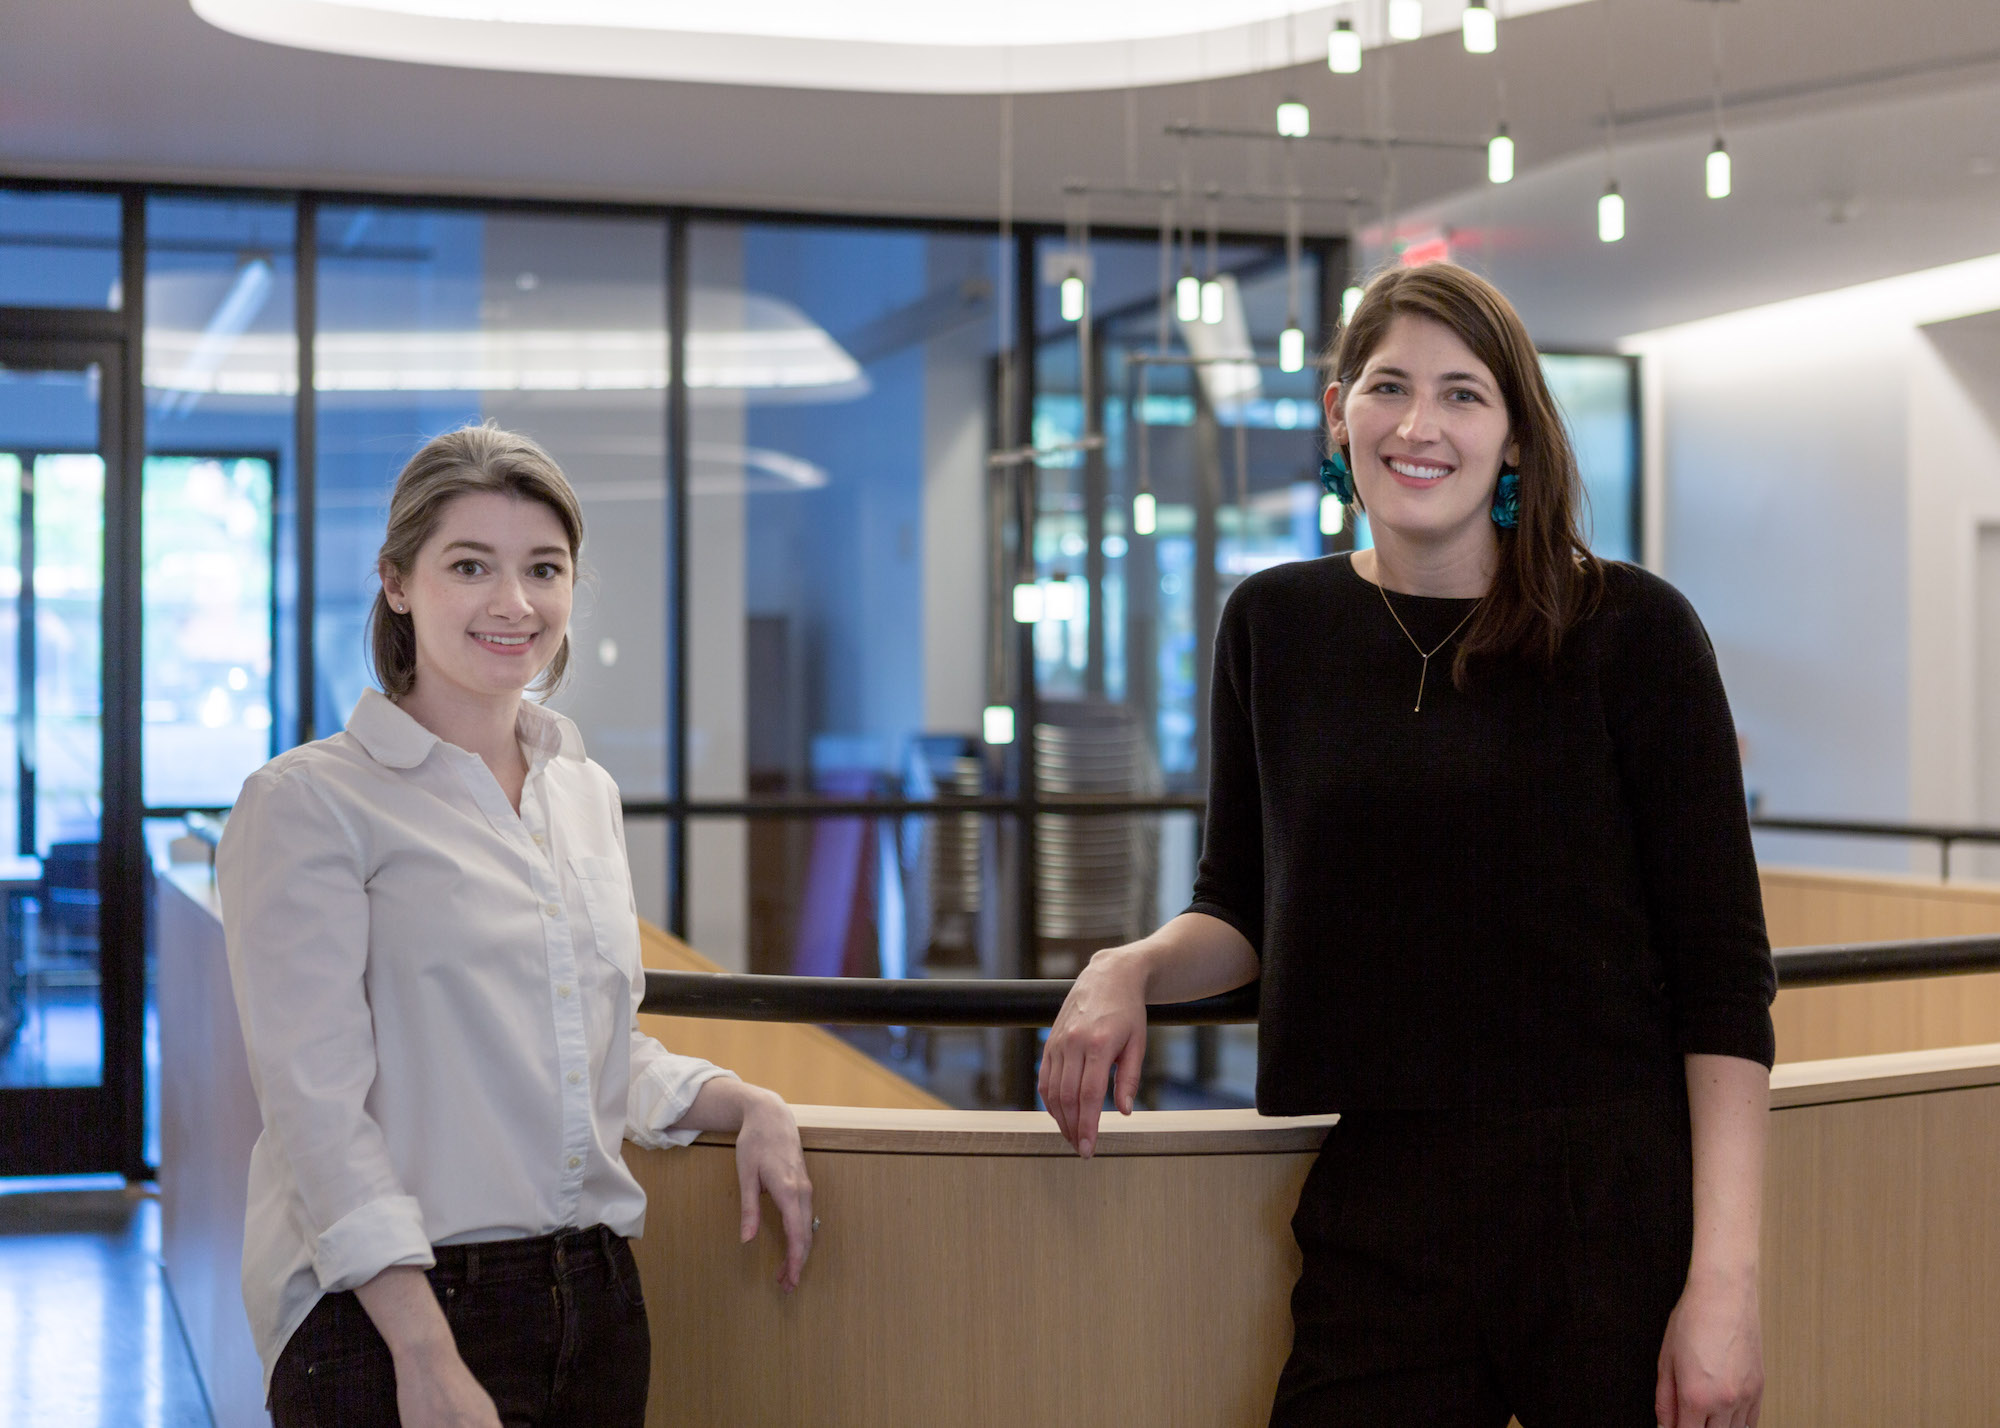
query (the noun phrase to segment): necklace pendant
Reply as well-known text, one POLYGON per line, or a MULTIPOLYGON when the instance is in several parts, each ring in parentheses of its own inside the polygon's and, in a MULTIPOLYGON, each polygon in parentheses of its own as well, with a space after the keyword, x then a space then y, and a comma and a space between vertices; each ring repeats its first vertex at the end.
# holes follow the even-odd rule
POLYGON ((1413 712, 1421 713, 1421 702, 1427 679, 1428 662, 1429 656, 1423 656, 1420 669, 1420 684, 1413 712))

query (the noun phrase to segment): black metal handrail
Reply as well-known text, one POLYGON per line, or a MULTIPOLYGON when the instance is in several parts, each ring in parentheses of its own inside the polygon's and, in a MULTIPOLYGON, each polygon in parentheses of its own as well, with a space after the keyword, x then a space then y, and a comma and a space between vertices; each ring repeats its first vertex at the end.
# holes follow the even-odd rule
MULTIPOLYGON (((712 818, 718 817, 915 816, 975 813, 1017 817, 1028 811, 1089 817, 1125 814, 1205 813, 1206 800, 1197 794, 1134 795, 1066 795, 1038 792, 915 799, 885 795, 878 797, 761 796, 738 799, 627 799, 622 806, 627 817, 712 818)), ((1939 847, 1941 879, 1949 881, 1951 850, 1956 842, 2000 844, 2000 828, 1973 825, 1769 816, 1753 811, 1749 821, 1754 830, 1934 841, 1939 847)))
POLYGON ((1019 815, 1026 806, 1038 813, 1089 816, 1159 813, 1204 813, 1206 800, 1196 795, 1084 795, 1037 792, 1030 800, 1014 794, 941 796, 925 799, 886 796, 849 798, 814 796, 785 797, 763 796, 740 799, 647 800, 625 799, 621 806, 626 817, 710 817, 943 816, 972 813, 1019 815))
POLYGON ((1776 949, 1773 954, 1780 989, 1863 983, 1945 975, 1958 975, 2000 971, 2000 936, 1979 935, 1897 942, 1834 944, 1776 949))
POLYGON ((1797 818, 1753 814, 1750 820, 1752 828, 1768 831, 1829 834, 1852 836, 1929 840, 1937 842, 1940 856, 1940 880, 1949 881, 1951 848, 1955 842, 2000 844, 2000 828, 1967 825, 1880 821, 1797 818))
POLYGON ((1759 814, 1750 819, 1752 827, 1776 831, 1786 831, 2000 843, 2000 829, 1987 826, 1886 821, 1842 820, 1766 816, 1759 814))
MULTIPOLYGON (((940 1027, 1045 1027, 1052 1024, 1072 983, 1064 979, 897 979, 724 974, 648 970, 642 1011, 672 1015, 745 1021, 940 1027)), ((1259 1007, 1255 983, 1210 998, 1148 1007, 1149 1018, 1157 1025, 1198 1026, 1254 1021, 1259 1007)))
MULTIPOLYGON (((1045 1027, 1052 1023, 1072 983, 1059 979, 915 979, 831 978, 648 971, 641 1011, 681 1016, 749 1021, 902 1026, 1045 1027)), ((1773 955, 1781 989, 2000 971, 2000 936, 1974 936, 1895 942, 1779 948, 1773 955)), ((1258 1011, 1258 987, 1253 983, 1207 999, 1148 1007, 1151 1023, 1170 1026, 1209 1025, 1254 1021, 1258 1011)))

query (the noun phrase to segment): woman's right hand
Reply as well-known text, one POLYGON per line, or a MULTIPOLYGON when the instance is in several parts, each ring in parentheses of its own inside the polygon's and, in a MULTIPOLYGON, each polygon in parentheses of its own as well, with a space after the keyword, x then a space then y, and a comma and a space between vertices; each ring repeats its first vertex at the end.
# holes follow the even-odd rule
POLYGON ((502 1428, 494 1402, 465 1364, 454 1347, 448 1347, 421 1362, 396 1361, 398 1415, 404 1428, 502 1428))
POLYGON ((1128 945, 1097 952, 1074 982, 1048 1037, 1041 1062, 1038 1091, 1066 1140, 1086 1159, 1093 1154, 1102 1109, 1113 1066, 1117 1068, 1114 1102, 1123 1115, 1133 1112, 1146 1045, 1146 965, 1138 945, 1128 945))
POLYGON ((451 1330, 424 1270, 411 1266, 392 1266, 355 1288, 355 1295, 390 1349, 395 1375, 399 1418, 404 1428, 501 1428, 495 1404, 461 1358, 451 1330))

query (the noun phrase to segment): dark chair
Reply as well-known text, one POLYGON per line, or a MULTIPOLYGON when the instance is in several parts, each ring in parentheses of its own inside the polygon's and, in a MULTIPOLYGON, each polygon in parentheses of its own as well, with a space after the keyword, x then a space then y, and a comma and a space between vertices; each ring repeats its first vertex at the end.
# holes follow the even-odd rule
POLYGON ((94 967, 99 931, 98 842, 53 842, 44 858, 40 902, 41 949, 49 965, 59 961, 87 962, 94 967))

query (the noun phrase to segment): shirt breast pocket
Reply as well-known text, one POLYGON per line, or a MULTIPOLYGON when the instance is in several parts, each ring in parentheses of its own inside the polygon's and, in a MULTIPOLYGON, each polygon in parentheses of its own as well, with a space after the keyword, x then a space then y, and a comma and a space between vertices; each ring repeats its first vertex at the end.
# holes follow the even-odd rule
POLYGON ((571 870, 581 888, 597 957, 624 978, 629 988, 643 977, 638 924, 631 894, 628 871, 620 859, 576 856, 569 859, 571 870))

